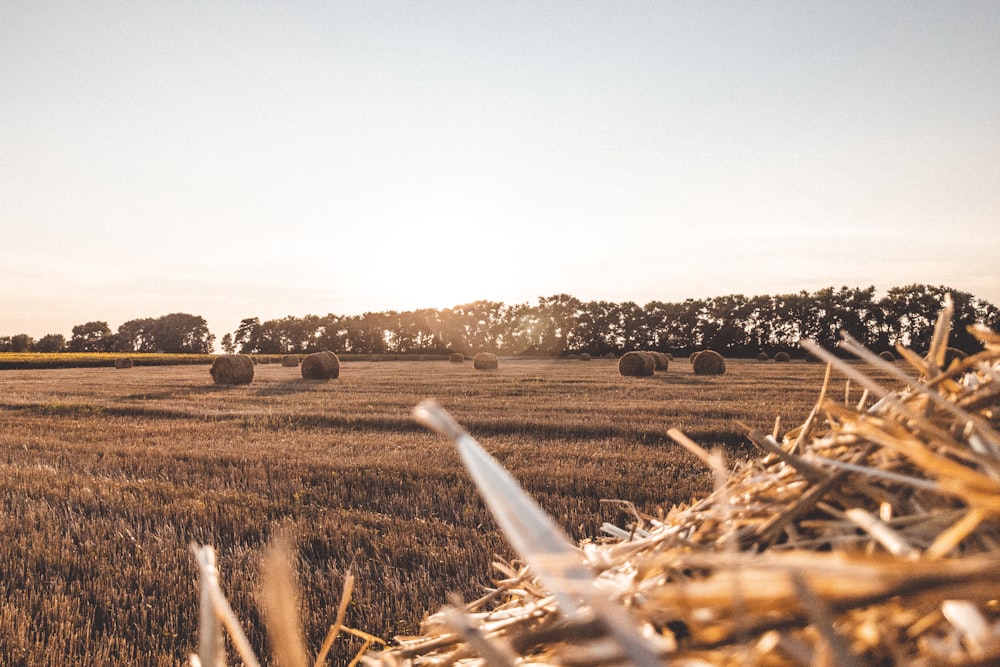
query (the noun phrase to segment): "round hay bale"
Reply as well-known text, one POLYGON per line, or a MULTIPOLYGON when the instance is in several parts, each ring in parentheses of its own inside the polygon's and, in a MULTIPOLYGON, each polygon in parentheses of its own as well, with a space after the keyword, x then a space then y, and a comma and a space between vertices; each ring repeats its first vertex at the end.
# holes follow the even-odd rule
POLYGON ((611 352, 609 352, 604 355, 604 358, 610 360, 614 360, 616 357, 615 353, 611 352))
POLYGON ((770 359, 769 355, 765 352, 761 352, 756 356, 757 361, 767 361, 770 359))
POLYGON ((655 371, 662 371, 664 372, 668 370, 669 361, 665 353, 652 351, 654 352, 648 352, 653 358, 655 371))
POLYGON ((619 371, 622 376, 635 377, 647 377, 654 375, 655 363, 651 355, 647 353, 634 351, 625 353, 619 360, 619 371))
POLYGON ((228 385, 250 384, 254 376, 254 362, 248 355, 226 355, 217 357, 211 366, 210 373, 215 384, 228 385))
POLYGON ((319 380, 336 379, 339 377, 340 365, 339 358, 333 352, 325 351, 306 355, 301 362, 301 374, 303 379, 314 380, 319 380))
POLYGON ((463 354, 455 352, 449 355, 449 362, 454 363, 463 363, 465 358, 463 354))
POLYGON ((893 362, 895 361, 895 357, 891 351, 886 350, 879 353, 880 358, 886 361, 893 362))
POLYGON ((782 351, 775 354, 774 359, 775 362, 784 363, 790 362, 791 360, 790 355, 786 352, 782 351))
POLYGON ((725 362, 725 358, 720 354, 711 350, 704 350, 696 356, 693 363, 694 371, 695 375, 723 375, 726 369, 725 362))
POLYGON ((283 367, 297 367, 299 364, 299 359, 297 355, 291 354, 283 355, 281 363, 283 367))
POLYGON ((498 368, 498 359, 494 353, 481 352, 476 354, 473 360, 473 365, 476 370, 493 370, 498 368))
POLYGON ((579 359, 582 361, 590 361, 592 360, 592 356, 588 353, 585 352, 580 354, 579 359))
POLYGON ((130 358, 124 357, 122 358, 116 358, 114 362, 114 368, 119 369, 128 369, 133 367, 133 362, 130 358))

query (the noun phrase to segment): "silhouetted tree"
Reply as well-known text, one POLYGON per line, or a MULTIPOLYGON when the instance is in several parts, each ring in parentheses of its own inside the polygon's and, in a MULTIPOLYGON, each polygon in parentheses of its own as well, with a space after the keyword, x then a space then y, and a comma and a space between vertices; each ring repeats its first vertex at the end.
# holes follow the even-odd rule
POLYGON ((241 321, 233 337, 233 344, 239 347, 240 353, 245 354, 254 353, 260 351, 262 329, 260 319, 255 317, 252 318, 246 318, 241 321))
POLYGON ((69 350, 73 352, 107 352, 112 351, 114 342, 111 331, 106 322, 98 321, 94 321, 74 326, 72 330, 72 336, 68 345, 69 350))
POLYGON ((114 343, 115 351, 150 353, 157 351, 157 343, 155 339, 155 320, 151 318, 129 320, 119 326, 114 343))
POLYGON ((31 352, 34 348, 34 339, 30 336, 24 333, 11 336, 10 351, 17 353, 31 352))
POLYGON ((60 334, 46 334, 35 343, 34 351, 45 353, 53 353, 65 351, 66 346, 66 341, 64 336, 60 334))

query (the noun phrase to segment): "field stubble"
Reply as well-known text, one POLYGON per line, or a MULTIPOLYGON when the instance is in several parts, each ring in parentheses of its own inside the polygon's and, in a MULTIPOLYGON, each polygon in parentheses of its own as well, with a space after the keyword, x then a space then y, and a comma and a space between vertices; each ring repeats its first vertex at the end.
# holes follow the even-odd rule
MULTIPOLYGON (((262 547, 279 530, 294 537, 308 645, 317 648, 334 617, 345 574, 351 570, 358 584, 345 622, 384 638, 416 632, 424 613, 439 608, 449 592, 478 598, 495 556, 511 555, 448 443, 414 425, 409 412, 418 401, 432 396, 448 409, 575 538, 596 536, 602 521, 620 522, 622 515, 601 499, 625 499, 651 514, 708 492, 712 481, 696 460, 664 435, 675 426, 707 448, 722 446, 733 459, 747 455, 744 425, 769 432, 777 415, 790 427, 801 424, 815 401, 825 369, 820 365, 730 361, 725 377, 697 377, 684 363, 652 378, 621 378, 613 361, 502 360, 499 370, 483 372, 445 362, 350 362, 335 382, 304 381, 295 368, 258 365, 253 385, 216 387, 202 366, 7 371, 0 373, 0 460, 4 481, 0 495, 0 584, 5 602, 0 609, 0 663, 12 665, 112 664, 177 665, 195 648, 198 623, 197 569, 188 547, 193 542, 215 545, 225 592, 259 655, 270 655, 255 600, 262 547)), ((345 642, 332 655, 337 664, 358 648, 345 642)))

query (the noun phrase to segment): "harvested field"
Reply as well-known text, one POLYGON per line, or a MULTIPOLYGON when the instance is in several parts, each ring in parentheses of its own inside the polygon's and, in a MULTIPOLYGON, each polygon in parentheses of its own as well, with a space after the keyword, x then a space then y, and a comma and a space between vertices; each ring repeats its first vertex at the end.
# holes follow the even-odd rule
POLYGON ((657 517, 636 511, 624 529, 610 524, 602 528, 611 537, 585 543, 582 550, 446 412, 429 400, 415 410, 416 419, 454 442, 465 465, 521 562, 495 564, 500 574, 487 594, 470 602, 452 596, 449 605, 427 619, 421 636, 396 638, 400 645, 368 657, 370 667, 453 665, 696 665, 994 665, 1000 661, 997 569, 1000 485, 997 480, 1000 334, 971 326, 987 349, 966 360, 948 362, 945 348, 953 303, 947 298, 926 358, 899 348, 918 376, 906 374, 845 335, 842 348, 906 385, 895 392, 809 340, 802 346, 871 392, 855 405, 832 398, 826 381, 815 409, 801 426, 783 434, 750 433, 764 455, 731 469, 719 452, 711 453, 674 429, 668 434, 716 473, 717 487, 710 495, 657 517))
MULTIPOLYGON (((223 589, 259 655, 271 655, 254 598, 263 546, 279 528, 292 533, 303 597, 307 645, 315 652, 334 617, 347 570, 358 582, 345 622, 384 638, 416 632, 425 613, 440 608, 450 591, 475 600, 489 579, 494 556, 513 557, 448 443, 411 421, 412 406, 431 396, 447 408, 575 539, 597 535, 603 521, 623 523, 628 516, 602 499, 625 499, 653 516, 708 492, 713 482, 702 464, 667 437, 667 428, 679 428, 708 449, 720 445, 735 461, 750 455, 743 424, 770 433, 777 415, 789 426, 802 422, 815 402, 825 368, 821 365, 774 365, 728 359, 724 381, 682 368, 638 383, 619 376, 616 359, 575 362, 507 359, 488 378, 464 365, 411 362, 346 362, 338 383, 307 383, 278 364, 258 366, 251 386, 212 386, 205 366, 137 367, 125 375, 110 367, 0 372, 0 458, 4 479, 0 499, 5 599, 0 615, 0 664, 85 664, 178 665, 196 648, 198 623, 197 568, 188 546, 193 542, 216 546, 223 589)), ((361 643, 338 640, 330 657, 342 665, 361 643)))

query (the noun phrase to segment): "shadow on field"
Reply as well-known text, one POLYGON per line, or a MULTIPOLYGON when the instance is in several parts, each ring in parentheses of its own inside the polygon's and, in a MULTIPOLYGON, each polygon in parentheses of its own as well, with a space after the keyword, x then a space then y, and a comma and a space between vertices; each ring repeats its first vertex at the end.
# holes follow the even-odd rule
POLYGON ((126 395, 117 400, 124 401, 135 401, 166 400, 193 395, 204 395, 211 394, 229 389, 231 387, 216 385, 208 385, 204 386, 188 386, 178 387, 170 390, 158 392, 146 392, 126 395))
POLYGON ((311 391, 315 386, 328 384, 330 380, 315 380, 297 379, 278 383, 274 383, 262 386, 255 394, 262 397, 288 395, 311 391))

